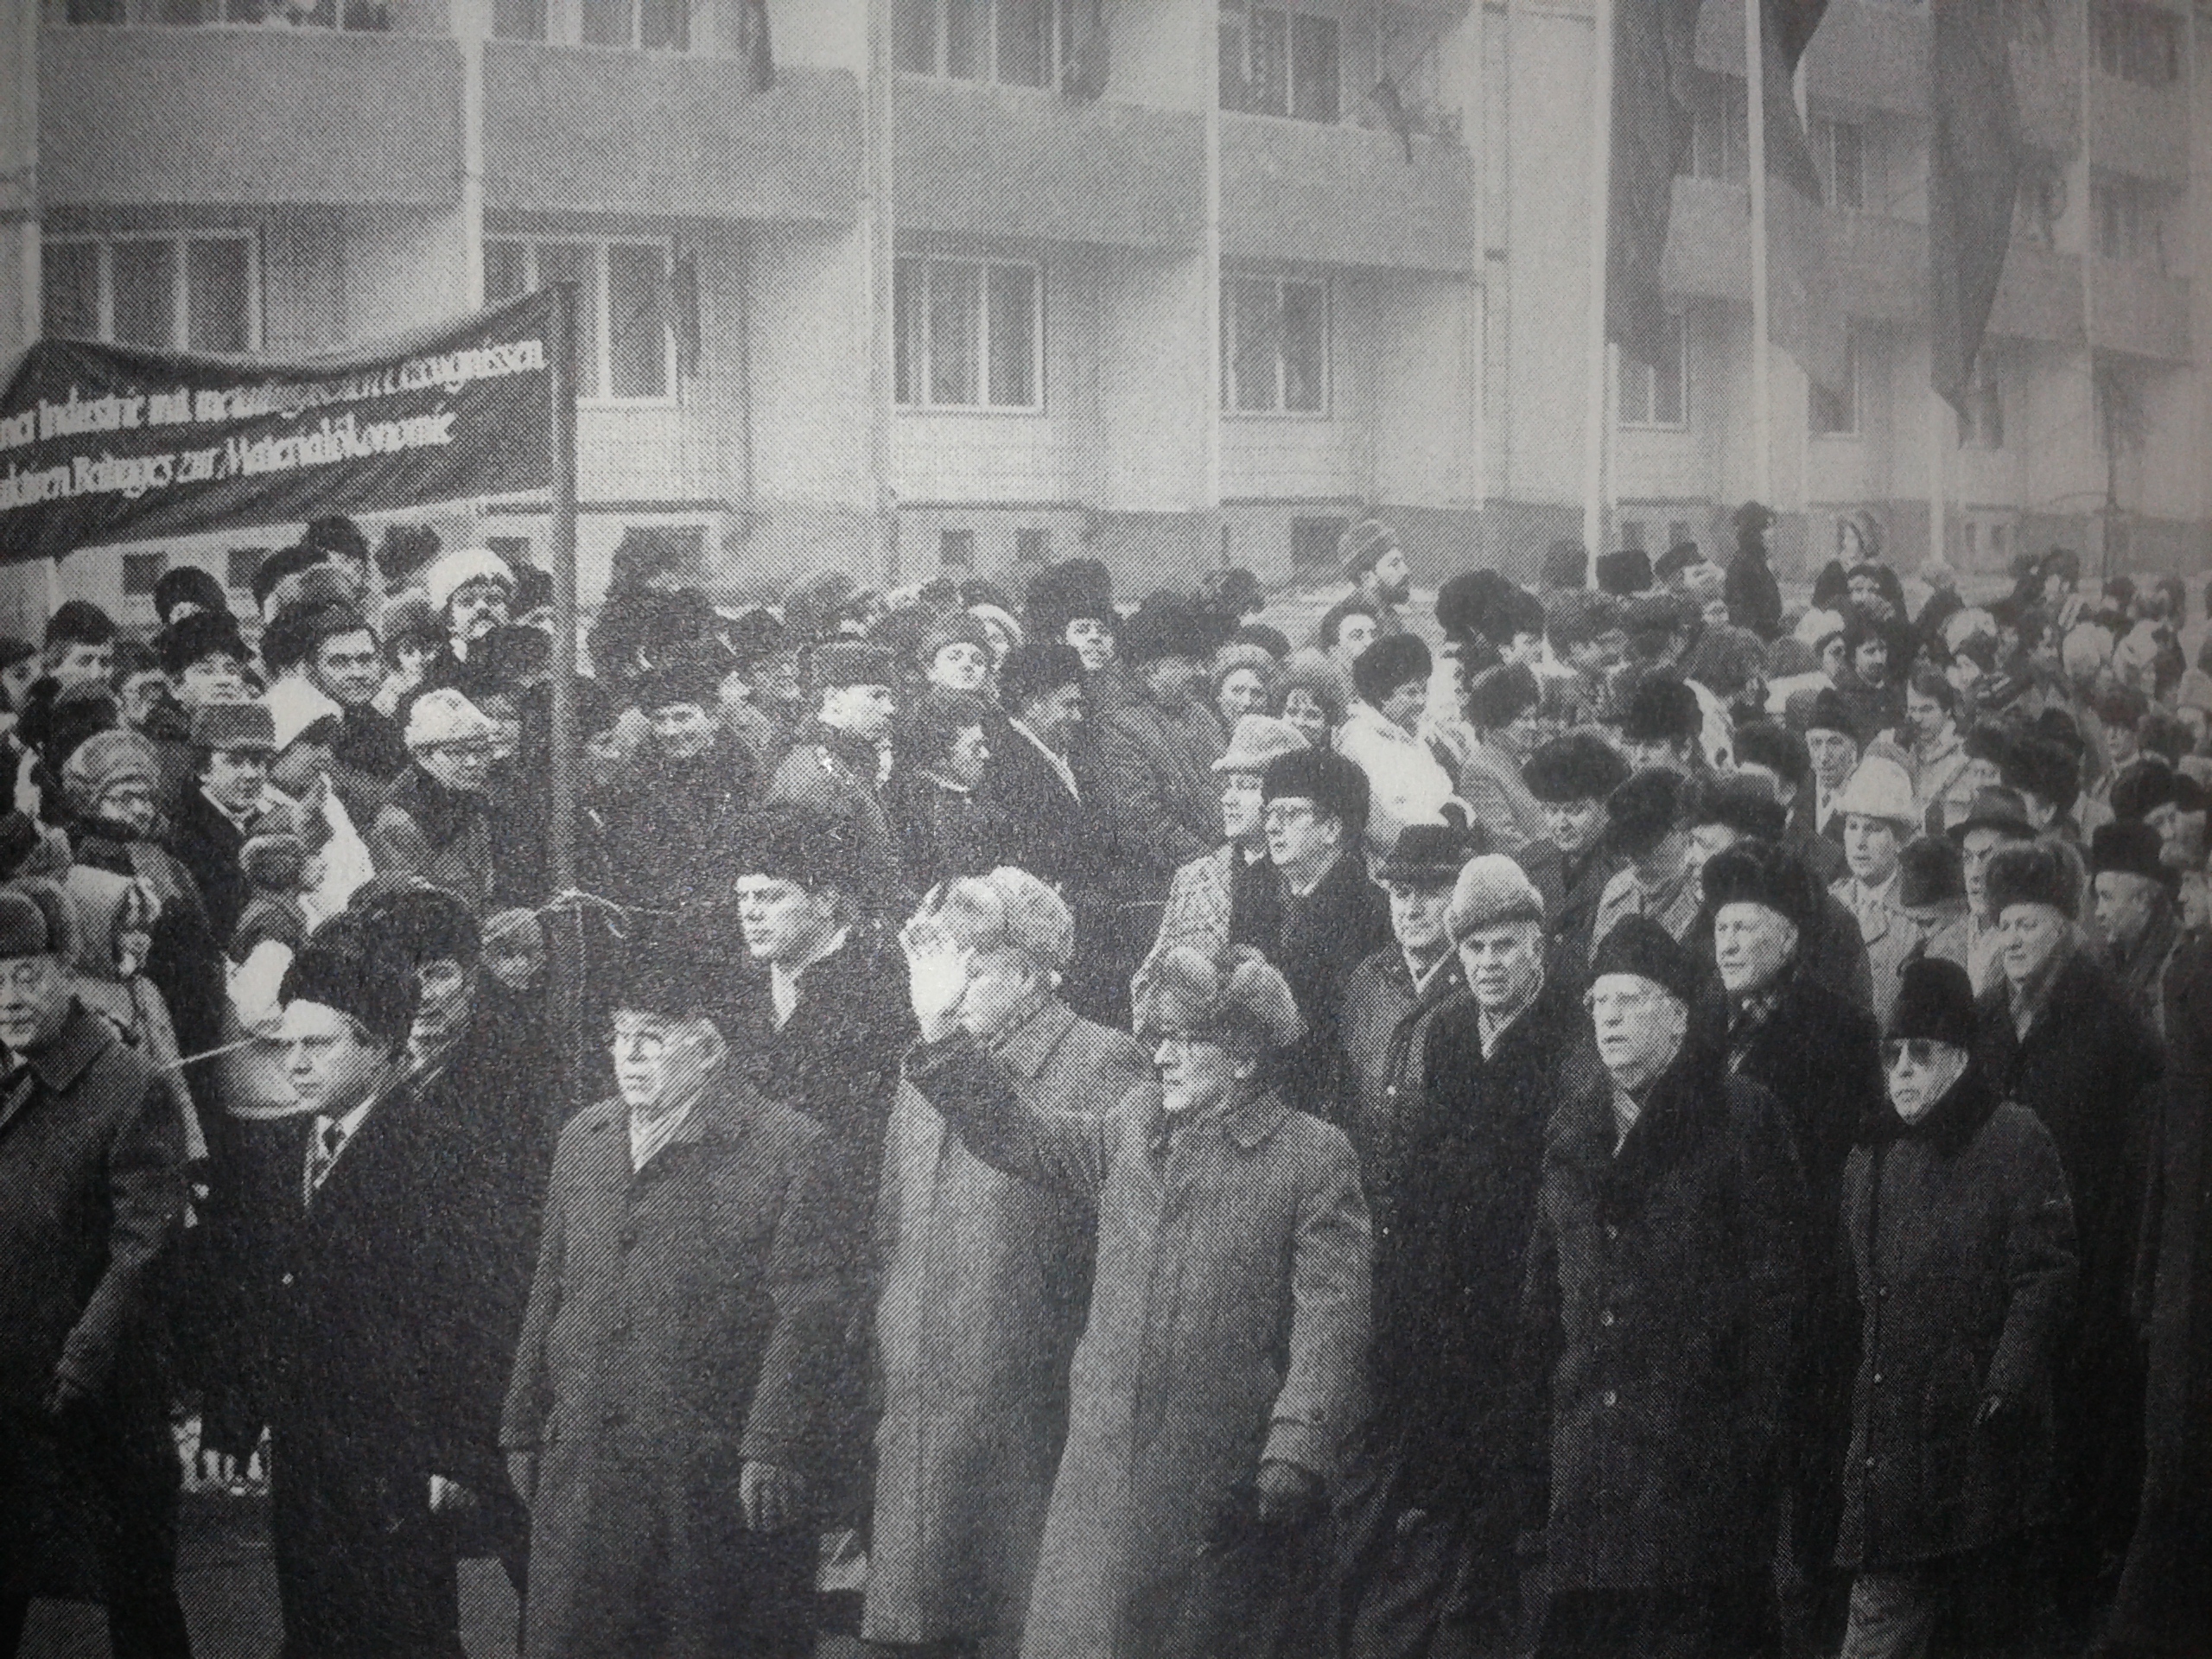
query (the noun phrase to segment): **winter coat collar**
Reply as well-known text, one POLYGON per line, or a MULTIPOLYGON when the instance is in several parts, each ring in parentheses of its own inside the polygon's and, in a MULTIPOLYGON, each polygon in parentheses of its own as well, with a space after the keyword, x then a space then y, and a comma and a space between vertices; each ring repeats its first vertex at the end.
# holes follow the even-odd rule
POLYGON ((873 788, 877 779, 880 765, 880 753, 873 742, 848 731, 828 725, 817 719, 809 721, 800 743, 815 745, 844 764, 861 781, 873 788))
POLYGON ((1924 1141, 1945 1157, 1955 1156, 1972 1142, 2001 1103, 2001 1095, 1978 1061, 1971 1062, 1948 1094, 1914 1122, 1907 1123, 1885 1100, 1870 1109, 1858 1135, 1860 1145, 1873 1146, 1893 1141, 1915 1140, 1924 1141))
POLYGON ((411 817, 432 848, 445 846, 468 830, 472 824, 484 816, 486 810, 480 798, 448 788, 416 763, 411 763, 389 796, 389 804, 411 817))
POLYGON ((1160 1141, 1178 1131, 1185 1135, 1213 1128, 1248 1155, 1259 1149, 1287 1119, 1290 1109, 1272 1089, 1258 1084, 1243 1085, 1221 1104, 1178 1124, 1162 1109, 1156 1113, 1154 1136, 1160 1141))
POLYGON ((1613 1111, 1611 1075, 1599 1065, 1586 1088, 1561 1105, 1553 1124, 1553 1153, 1581 1170, 1618 1204, 1625 1205, 1653 1185, 1658 1176, 1725 1126, 1728 1111, 1728 1078, 1720 1057, 1693 1031, 1672 1064, 1647 1090, 1641 1112, 1624 1140, 1620 1141, 1613 1111))
POLYGON ((1021 1077, 1033 1080, 1041 1073, 1075 1024, 1076 1015, 1063 1003, 1051 995, 1042 995, 1032 1008, 1001 1032, 990 1046, 996 1058, 1021 1077))
POLYGON ((34 1077, 51 1093, 66 1093, 117 1038, 110 1026, 80 1005, 74 1003, 54 1037, 41 1047, 22 1055, 23 1069, 0 1100, 0 1127, 14 1117, 29 1096, 29 1080, 34 1077))

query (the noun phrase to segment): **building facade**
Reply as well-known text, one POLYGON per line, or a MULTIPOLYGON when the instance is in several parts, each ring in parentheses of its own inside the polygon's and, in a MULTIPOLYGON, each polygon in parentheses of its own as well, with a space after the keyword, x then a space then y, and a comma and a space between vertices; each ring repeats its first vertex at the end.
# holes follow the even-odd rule
MULTIPOLYGON (((1368 511, 1392 517, 1431 575, 1480 562, 1529 571, 1545 541, 1581 528, 1595 11, 1582 0, 3 0, 13 73, 0 128, 0 354, 45 332, 296 356, 366 340, 565 279, 582 293, 581 551, 588 600, 627 532, 675 536, 730 596, 776 594, 793 574, 837 563, 874 581, 925 578, 950 562, 1001 575, 1077 554, 1105 557, 1132 591, 1229 562, 1279 582, 1326 570, 1342 524, 1368 511)), ((1784 354, 1772 359, 1770 475, 1786 556, 1823 556, 1838 512, 1872 504, 1908 565, 1927 547, 1930 466, 1943 467, 1949 556, 1969 569, 2056 539, 2144 566, 2197 568, 2211 510, 2191 270, 2204 230, 2196 16, 2158 0, 2044 0, 2039 34, 2012 48, 2037 166, 2017 226, 1974 422, 1938 419, 1925 391, 1926 12, 1910 0, 1836 0, 1803 72, 1854 368, 1848 397, 1811 393, 1784 354)), ((1741 20, 1732 0, 1713 0, 1701 35, 1699 137, 1675 195, 1668 282, 1682 305, 1679 356, 1613 372, 1605 474, 1611 543, 1715 540, 1754 482, 1741 20)), ((153 575, 180 558, 243 576, 283 531, 75 556, 69 583, 143 622, 153 575)), ((516 499, 398 514, 543 559, 543 505, 516 499)))

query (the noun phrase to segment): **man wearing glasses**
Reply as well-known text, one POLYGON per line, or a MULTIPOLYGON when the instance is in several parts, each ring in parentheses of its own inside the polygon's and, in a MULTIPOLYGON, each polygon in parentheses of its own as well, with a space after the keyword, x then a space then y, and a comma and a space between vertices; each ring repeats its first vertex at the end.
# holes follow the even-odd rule
POLYGON ((460 895, 480 917, 492 905, 494 894, 493 809, 486 794, 494 759, 493 722, 458 691, 445 688, 418 696, 409 715, 404 738, 412 760, 377 816, 368 840, 374 866, 380 874, 411 873, 460 895))
POLYGON ((1691 1019, 1710 982, 1694 957, 1649 916, 1623 918, 1598 946, 1587 1005, 1609 1085, 1563 1101, 1547 1148, 1529 1279, 1535 1337, 1548 1386, 1551 1478, 1546 1550, 1549 1598, 1535 1651, 1545 1656, 1720 1656, 1763 1651, 1774 1619, 1772 1582, 1782 1487, 1778 1463, 1802 1283, 1803 1192, 1783 1126, 1766 1090, 1727 1073, 1725 1049, 1691 1019))
POLYGON ((830 1378, 840 1358, 857 1274, 857 1242, 831 1224, 830 1138, 817 1123, 764 1097, 731 1064, 710 1003, 715 980, 690 941, 666 936, 643 950, 615 1003, 611 1046, 619 1096, 579 1113, 562 1133, 547 1199, 540 1253, 500 1429, 512 1484, 531 1510, 531 1566, 523 1652, 531 1659, 609 1659, 637 1654, 737 1653, 790 1659, 812 1653, 815 1512, 826 1452, 830 1378))

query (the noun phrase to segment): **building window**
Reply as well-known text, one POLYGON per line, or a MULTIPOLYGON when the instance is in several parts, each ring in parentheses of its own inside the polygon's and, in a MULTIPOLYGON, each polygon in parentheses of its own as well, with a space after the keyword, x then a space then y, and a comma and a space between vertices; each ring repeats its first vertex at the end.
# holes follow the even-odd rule
POLYGON ((1681 317, 1668 319, 1665 340, 1657 364, 1642 363, 1624 352, 1618 359, 1618 418, 1624 427, 1681 429, 1687 424, 1688 359, 1686 334, 1681 317))
POLYGON ((264 25, 278 28, 320 28, 373 32, 387 31, 393 26, 390 0, 63 0, 62 14, 71 24, 122 24, 131 22, 173 27, 264 25))
POLYGON ((1324 281, 1234 275, 1224 277, 1222 308, 1224 407, 1238 414, 1325 414, 1328 409, 1329 302, 1327 284, 1324 281))
POLYGON ((270 550, 258 548, 229 550, 226 556, 225 583, 233 592, 250 594, 260 565, 269 556, 270 550))
POLYGON ((1220 102, 1224 110, 1333 124, 1340 118, 1338 27, 1337 20, 1269 6, 1224 4, 1219 10, 1220 102))
POLYGON ((1958 416, 1958 442, 1961 448, 1992 451, 2004 448, 2004 432, 2000 375, 1986 348, 1975 359, 1965 392, 1966 411, 1958 416))
POLYGON ((123 556, 121 569, 122 592, 125 597, 149 597, 168 568, 168 555, 158 552, 147 553, 128 553, 123 556))
POLYGON ((1290 552, 1293 574, 1305 576, 1325 572, 1333 576, 1340 540, 1350 522, 1343 517, 1295 517, 1290 524, 1290 552))
POLYGON ((563 281, 575 283, 578 292, 578 391, 585 398, 625 402, 655 402, 673 399, 677 378, 671 299, 671 249, 661 241, 496 238, 485 242, 486 302, 496 306, 563 281))
POLYGON ((2174 83, 2179 75, 2181 20, 2176 14, 2139 0, 2094 0, 2090 9, 2093 48, 2097 66, 2104 73, 2140 85, 2164 86, 2174 83))
POLYGON ((895 0, 893 47, 895 67, 903 72, 960 79, 1040 88, 1057 86, 1058 67, 1071 56, 1077 0, 895 0))
POLYGON ((160 348, 237 355, 256 350, 259 337, 259 271, 254 238, 238 232, 194 233, 156 237, 57 238, 43 247, 42 330, 48 337, 90 339, 160 348))
POLYGON ((1741 183, 1748 182, 1748 129, 1745 106, 1739 99, 1732 102, 1706 102, 1694 111, 1693 137, 1688 159, 1689 176, 1718 181, 1741 183))
POLYGON ((1815 122, 1812 137, 1814 159, 1820 175, 1826 205, 1833 208, 1859 210, 1866 206, 1866 130, 1857 124, 1822 120, 1815 122))
POLYGON ((1644 521, 1638 519, 1624 519, 1618 524, 1616 538, 1622 550, 1642 551, 1646 550, 1647 531, 1644 521))
POLYGON ((690 0, 579 0, 581 41, 587 45, 682 51, 690 48, 690 0))
POLYGON ((2158 187, 2146 181, 2120 176, 2106 176, 2092 180, 2091 203, 2098 255, 2109 261, 2150 266, 2163 272, 2166 268, 2164 233, 2164 201, 2158 187))
POLYGON ((1854 335, 1846 344, 1844 386, 1834 391, 1808 381, 1808 391, 1809 430, 1815 437, 1854 437, 1859 430, 1859 342, 1854 335))
POLYGON ((900 405, 915 408, 1035 410, 1042 404, 1043 308, 1041 270, 1032 264, 953 258, 900 257, 894 263, 895 398, 900 405))
POLYGON ((1014 532, 1014 559, 1017 563, 1041 565, 1051 562, 1053 534, 1049 527, 1037 526, 1017 527, 1014 532))

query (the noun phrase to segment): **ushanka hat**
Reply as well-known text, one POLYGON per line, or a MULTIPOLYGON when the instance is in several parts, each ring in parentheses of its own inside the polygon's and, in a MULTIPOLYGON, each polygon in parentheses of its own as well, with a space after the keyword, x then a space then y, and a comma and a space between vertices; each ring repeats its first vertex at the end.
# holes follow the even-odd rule
POLYGON ((22 878, 0 887, 0 959, 49 955, 68 959, 75 954, 77 929, 73 902, 65 889, 52 880, 42 878, 22 878))
POLYGON ((1356 763, 1332 751, 1304 748, 1278 756, 1269 763, 1262 775, 1262 798, 1268 802, 1285 798, 1310 799, 1318 815, 1337 817, 1344 827, 1348 837, 1364 833, 1370 812, 1370 790, 1367 775, 1356 763))
POLYGON ((1149 958, 1133 981, 1133 1028, 1148 1036, 1179 1032, 1218 1039, 1225 1045, 1262 1053, 1287 1047, 1304 1035, 1305 1023, 1286 981, 1259 951, 1248 945, 1230 945, 1217 958, 1188 946, 1174 946, 1149 958))
POLYGON ((1470 861, 1459 873, 1446 920, 1446 934, 1455 945, 1477 931, 1516 922, 1532 922, 1541 925, 1546 918, 1542 895, 1516 861, 1501 854, 1485 854, 1470 861))
POLYGON ((1202 664, 1209 663, 1216 649, 1225 640, 1229 631, 1228 620, 1188 594, 1164 590, 1147 597, 1121 630, 1122 654, 1135 666, 1170 658, 1185 658, 1202 664))
POLYGON ((1634 913, 1619 921, 1599 944, 1590 964, 1592 982, 1611 975, 1630 975, 1648 981, 1686 1005, 1695 1004, 1700 988, 1700 973, 1695 960, 1657 923, 1647 916, 1634 913))
POLYGON ((734 876, 754 876, 790 882, 810 892, 830 889, 856 895, 866 885, 861 874, 855 829, 848 819, 821 807, 800 802, 771 802, 756 813, 725 864, 734 876))
POLYGON ((1999 917, 2012 906, 2031 904, 2050 906, 2072 920, 2079 915, 2079 889, 2072 869, 2055 849, 2039 842, 2004 848, 1992 855, 1986 872, 1985 887, 1992 915, 1999 917))
POLYGON ((272 753, 276 748, 275 723, 270 709, 262 703, 208 704, 195 710, 191 717, 190 742, 194 747, 218 752, 257 751, 272 753))
POLYGON ((1906 843, 1900 852, 1898 903, 1908 912, 1964 899, 1962 855, 1957 843, 1946 836, 1922 836, 1906 843))
POLYGON ((355 894, 350 908, 393 950, 413 965, 448 959, 469 967, 480 958, 482 938, 474 912, 460 895, 412 874, 373 881, 355 894))
POLYGON ((1681 773, 1668 768, 1652 768, 1635 772, 1612 791, 1607 801, 1608 818, 1607 837, 1612 845, 1632 858, 1649 853, 1679 823, 1688 781, 1681 773))
POLYGON ((1592 732, 1573 732, 1549 741, 1535 751, 1523 767, 1524 782, 1539 802, 1561 804, 1584 800, 1604 802, 1630 777, 1630 768, 1618 752, 1592 732))
POLYGON ((1685 741, 1694 739, 1701 728, 1702 715, 1694 693, 1685 682, 1665 674, 1649 674, 1637 683, 1631 693, 1621 721, 1621 733, 1624 741, 1638 743, 1685 741))
POLYGON ((376 1041, 396 1050, 406 1042, 419 1004, 419 986, 412 964, 360 915, 344 912, 324 922, 302 946, 285 971, 277 996, 281 1005, 303 1001, 330 1007, 354 1020, 376 1041))
POLYGON ((1641 550, 1630 549, 1602 555, 1596 562, 1598 585, 1603 591, 1623 598, 1642 593, 1652 586, 1653 579, 1649 556, 1641 550))
POLYGON ((639 676, 633 689, 635 706, 645 712, 688 703, 711 713, 717 708, 723 666, 701 649, 683 652, 666 663, 650 668, 639 676))
POLYGON ((1747 838, 1714 855, 1705 865, 1700 878, 1707 910, 1714 914, 1728 904, 1748 903, 1770 910, 1802 930, 1811 929, 1821 919, 1823 896, 1817 881, 1800 858, 1774 841, 1747 838))

